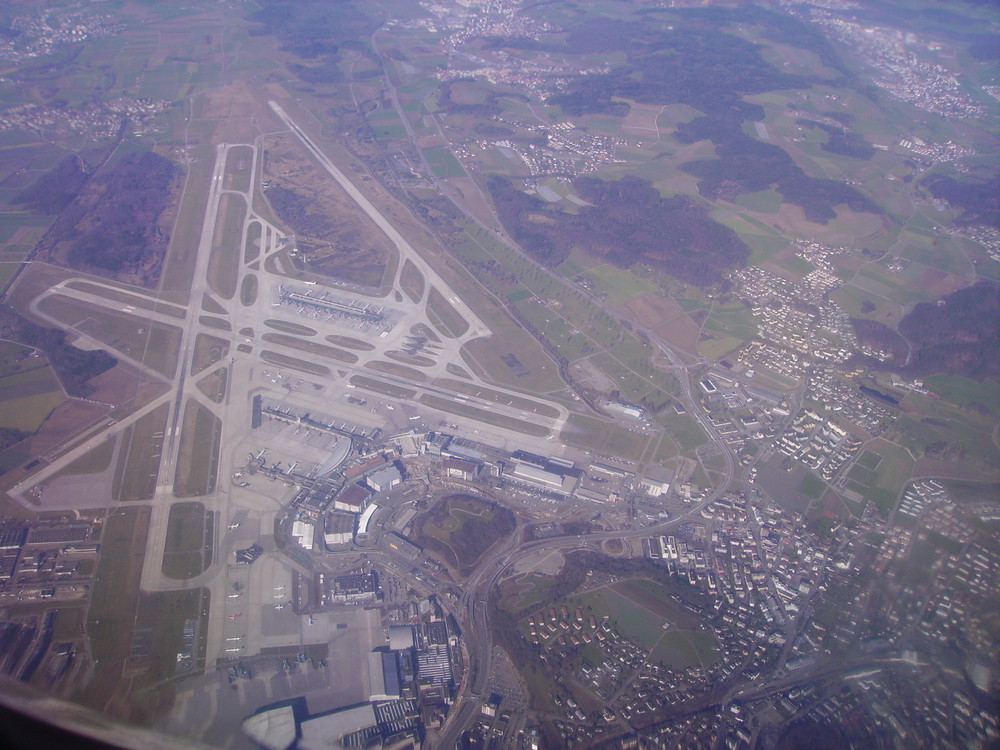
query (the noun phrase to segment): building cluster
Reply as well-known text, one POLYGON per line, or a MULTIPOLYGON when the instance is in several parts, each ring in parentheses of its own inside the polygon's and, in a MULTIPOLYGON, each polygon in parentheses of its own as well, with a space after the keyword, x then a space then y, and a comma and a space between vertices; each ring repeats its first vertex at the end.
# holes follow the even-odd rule
POLYGON ((967 172, 966 159, 977 155, 975 150, 949 140, 943 143, 928 142, 915 135, 899 140, 899 145, 921 158, 916 161, 920 161, 925 168, 938 163, 952 164, 958 171, 967 172))
POLYGON ((844 3, 834 7, 807 6, 796 0, 782 0, 781 4, 796 12, 800 13, 831 37, 852 48, 858 57, 858 61, 875 69, 873 82, 890 93, 895 98, 909 103, 923 110, 948 118, 958 119, 983 117, 986 111, 983 106, 972 101, 964 89, 957 75, 942 64, 946 56, 937 54, 944 51, 941 42, 923 40, 914 33, 892 28, 867 25, 850 19, 853 3, 844 3))
POLYGON ((0 131, 20 129, 44 138, 56 140, 74 135, 82 135, 92 141, 99 141, 115 137, 126 123, 131 134, 139 137, 153 131, 155 117, 172 105, 169 101, 144 97, 140 98, 122 95, 108 101, 91 101, 78 106, 51 106, 32 103, 18 104, 0 111, 0 131))
MULTIPOLYGON (((538 189, 539 196, 548 201, 555 201, 561 198, 555 191, 546 186, 537 187, 537 177, 555 174, 559 179, 566 180, 581 174, 597 172, 604 164, 620 162, 616 157, 616 149, 627 142, 622 138, 591 133, 566 122, 553 125, 538 123, 524 123, 497 117, 495 121, 536 137, 541 136, 543 144, 524 142, 512 139, 479 139, 474 142, 479 150, 498 149, 510 159, 519 158, 527 168, 526 185, 538 189)), ((460 146, 454 150, 457 156, 471 167, 478 165, 476 153, 468 146, 460 146)))
POLYGON ((634 690, 657 696, 645 707, 656 721, 656 701, 664 700, 662 712, 681 716, 655 724, 648 736, 681 746, 708 745, 719 739, 727 748, 750 747, 757 731, 776 731, 807 718, 843 732, 849 742, 874 747, 895 747, 901 742, 959 747, 978 746, 995 740, 999 732, 988 707, 988 694, 996 678, 983 656, 991 653, 996 640, 984 608, 991 594, 991 575, 1000 560, 975 504, 959 507, 940 483, 921 480, 904 494, 903 525, 888 525, 874 517, 835 523, 823 533, 813 533, 798 514, 773 505, 755 507, 742 495, 727 495, 704 508, 705 523, 690 524, 671 536, 645 540, 646 553, 709 596, 712 605, 703 608, 729 659, 708 669, 712 678, 703 684, 690 672, 681 690, 676 676, 644 669, 631 681, 634 690), (699 712, 682 710, 702 692, 735 676, 747 685, 710 709, 699 712), (961 669, 948 673, 939 666, 939 654, 958 645, 961 669), (783 665, 785 678, 771 682, 759 678, 783 665), (831 653, 844 668, 829 671, 831 653))
POLYGON ((91 13, 82 10, 39 7, 35 12, 16 16, 9 23, 12 33, 4 34, 0 42, 0 60, 4 61, 6 67, 15 67, 35 58, 51 54, 61 47, 121 33, 125 27, 111 16, 91 13))
MULTIPOLYGON (((489 445, 439 432, 433 432, 426 435, 410 435, 398 436, 404 456, 418 454, 441 458, 440 466, 446 477, 465 481, 482 480, 497 488, 521 489, 551 500, 561 500, 571 497, 601 503, 612 503, 631 497, 659 497, 671 488, 666 476, 651 474, 640 476, 624 467, 592 460, 585 469, 566 459, 539 455, 523 450, 505 451, 489 445)), ((627 405, 621 405, 621 409, 636 409, 627 405)))
POLYGON ((39 600, 82 600, 89 593, 95 560, 101 544, 92 541, 95 531, 95 523, 46 523, 7 525, 0 529, 0 602, 25 602, 39 600))

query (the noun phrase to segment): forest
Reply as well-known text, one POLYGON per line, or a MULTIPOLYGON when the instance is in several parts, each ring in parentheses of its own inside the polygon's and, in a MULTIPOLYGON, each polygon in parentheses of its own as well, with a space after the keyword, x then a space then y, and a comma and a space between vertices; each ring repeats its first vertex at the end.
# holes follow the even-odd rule
POLYGON ((922 180, 922 185, 928 189, 935 198, 945 200, 954 208, 962 211, 956 222, 967 225, 985 224, 1000 228, 1000 174, 983 181, 974 180, 960 181, 951 176, 939 175, 931 175, 922 180))
POLYGON ((915 375, 926 375, 934 373, 958 374, 977 380, 1000 378, 1000 328, 996 325, 1000 312, 1000 287, 991 282, 982 282, 957 291, 936 302, 920 302, 899 322, 899 331, 911 344, 914 350, 907 371, 915 375))
POLYGON ((582 207, 576 215, 562 211, 534 196, 523 193, 504 177, 492 176, 487 183, 499 216, 505 227, 524 249, 543 265, 555 267, 564 261, 572 248, 577 247, 623 269, 640 262, 659 268, 689 284, 706 287, 720 283, 725 273, 746 263, 751 250, 733 231, 711 219, 707 211, 684 196, 662 197, 650 183, 630 175, 616 182, 585 176, 576 179, 573 185, 579 196, 592 205, 582 207))
POLYGON ((807 219, 817 223, 825 223, 836 217, 834 206, 845 204, 852 210, 881 214, 881 209, 856 189, 842 182, 834 180, 808 177, 784 150, 775 145, 763 142, 746 135, 738 122, 703 116, 678 126, 675 137, 684 144, 706 139, 713 141, 718 158, 694 161, 683 165, 683 170, 699 178, 699 192, 707 198, 732 201, 741 193, 764 190, 774 186, 785 201, 801 207, 807 219))
POLYGON ((106 164, 88 183, 52 225, 36 248, 36 252, 50 260, 63 263, 73 268, 115 278, 132 280, 145 285, 155 285, 169 240, 169 233, 160 223, 161 216, 170 205, 180 169, 171 161, 151 151, 129 152, 106 164))
POLYGON ((820 146, 823 150, 833 154, 864 160, 870 160, 876 151, 860 134, 841 128, 810 120, 798 119, 795 124, 812 129, 818 128, 827 133, 827 140, 820 146))

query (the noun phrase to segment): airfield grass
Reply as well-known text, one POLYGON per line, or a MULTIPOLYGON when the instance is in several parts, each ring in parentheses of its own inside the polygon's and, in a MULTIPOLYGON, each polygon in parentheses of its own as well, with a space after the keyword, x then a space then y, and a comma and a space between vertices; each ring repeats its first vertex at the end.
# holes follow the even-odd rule
POLYGON ((60 295, 53 295, 42 300, 38 305, 39 309, 72 327, 135 359, 168 378, 172 378, 176 369, 181 335, 180 329, 124 312, 111 310, 60 295))
POLYGON ((251 169, 254 157, 254 149, 249 146, 235 146, 228 149, 225 171, 226 188, 242 192, 249 192, 250 188, 251 169))
POLYGON ((258 282, 256 274, 248 274, 243 279, 240 286, 240 300, 242 305, 247 307, 251 306, 256 302, 258 291, 258 282))
POLYGON ((589 416, 578 414, 570 414, 566 424, 559 436, 560 440, 570 445, 590 450, 596 454, 606 454, 618 456, 629 460, 638 461, 644 452, 650 437, 621 428, 612 423, 589 416))
POLYGON ((415 303, 422 299, 425 287, 425 281, 423 276, 417 267, 411 260, 407 259, 404 262, 400 275, 400 286, 403 292, 415 303))
POLYGON ((66 283, 67 287, 99 296, 105 299, 114 300, 125 304, 159 313, 180 319, 185 317, 186 311, 181 307, 156 299, 129 293, 124 291, 83 281, 74 280, 66 283))
POLYGON ((469 328, 469 324, 435 287, 431 287, 428 296, 426 309, 431 322, 439 332, 450 338, 457 338, 465 334, 469 328))
POLYGON ((200 404, 189 399, 185 405, 178 458, 174 481, 174 491, 176 496, 181 497, 203 496, 211 493, 216 487, 222 426, 221 420, 200 404))
POLYGON ((400 387, 380 380, 359 375, 355 375, 350 378, 350 383, 355 386, 365 390, 394 398, 401 401, 411 400, 417 395, 415 390, 400 387))
POLYGON ((410 354, 402 351, 390 350, 385 352, 385 356, 390 359, 399 362, 420 367, 431 367, 435 364, 435 360, 429 357, 417 354, 410 354))
POLYGON ((228 320, 203 315, 199 317, 199 323, 203 326, 217 330, 226 331, 232 331, 231 325, 228 320))
POLYGON ((196 382, 197 388, 205 395, 215 403, 221 403, 224 399, 228 382, 228 377, 229 369, 226 367, 220 367, 196 382))
POLYGON ((426 381, 426 376, 423 372, 414 369, 403 364, 381 360, 373 360, 365 363, 364 367, 383 373, 415 382, 422 383, 426 381))
POLYGON ((242 196, 226 192, 220 199, 217 220, 212 249, 207 272, 208 280, 211 287, 219 296, 226 300, 232 300, 236 293, 237 281, 243 243, 243 232, 247 209, 246 201, 242 196))
POLYGON ((560 413, 558 409, 542 403, 482 386, 445 378, 438 378, 433 381, 436 386, 467 395, 485 399, 551 418, 557 418, 560 413))
POLYGON ((195 375, 229 355, 229 341, 209 334, 200 333, 196 336, 190 373, 195 375))
POLYGON ((204 293, 201 306, 203 311, 216 315, 228 315, 228 310, 219 303, 208 293, 204 293))
MULTIPOLYGON (((319 334, 316 330, 307 326, 292 322, 272 319, 264 321, 264 325, 282 332, 299 336, 313 336, 319 334)), ((333 343, 338 343, 329 337, 326 338, 333 343)))
POLYGON ((136 619, 142 570, 151 512, 149 506, 135 506, 115 510, 105 521, 101 535, 101 544, 87 616, 86 630, 89 640, 94 678, 78 691, 74 699, 87 706, 104 712, 112 697, 119 689, 131 648, 132 632, 136 619))
POLYGON ((116 440, 109 439, 102 442, 94 448, 70 463, 52 477, 75 476, 90 475, 100 473, 109 468, 114 455, 116 440))
POLYGON ((165 260, 160 289, 175 301, 182 304, 187 302, 199 248, 205 210, 211 186, 216 154, 213 146, 205 144, 191 147, 189 152, 192 157, 187 164, 188 173, 168 253, 165 260))
POLYGON ((336 334, 326 335, 325 340, 333 344, 360 351, 373 351, 375 346, 365 341, 350 337, 336 334))
POLYGON ((306 341, 294 336, 278 333, 267 332, 261 335, 261 339, 266 342, 283 346, 316 356, 349 364, 355 364, 358 360, 358 356, 351 352, 314 341, 306 341))
POLYGON ((261 360, 277 366, 291 369, 312 375, 329 376, 331 373, 330 369, 324 365, 311 362, 293 357, 269 350, 262 350, 260 353, 261 360))
POLYGON ((247 226, 244 247, 244 255, 243 260, 244 264, 249 264, 258 258, 262 249, 262 224, 258 221, 251 221, 247 226))
POLYGON ((165 403, 141 417, 122 433, 116 466, 112 481, 112 497, 120 502, 144 501, 153 498, 155 491, 166 423, 169 412, 169 404, 165 403))
POLYGON ((549 428, 520 419, 498 414, 463 403, 453 401, 428 394, 421 394, 419 401, 425 405, 452 414, 472 419, 487 424, 532 436, 543 437, 550 435, 549 428))
POLYGON ((215 514, 207 511, 202 502, 177 502, 170 507, 162 563, 162 570, 165 575, 176 580, 184 580, 194 577, 208 568, 212 561, 214 535, 213 528, 215 514))

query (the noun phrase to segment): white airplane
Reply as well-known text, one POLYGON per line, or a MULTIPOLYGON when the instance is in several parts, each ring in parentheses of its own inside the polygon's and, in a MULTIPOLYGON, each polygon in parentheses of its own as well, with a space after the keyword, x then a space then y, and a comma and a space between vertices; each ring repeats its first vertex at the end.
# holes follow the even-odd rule
POLYGON ((227 637, 225 640, 228 642, 232 642, 241 640, 245 637, 242 635, 237 635, 239 636, 227 637))
POLYGON ((224 650, 228 653, 238 653, 243 650, 242 646, 235 648, 230 648, 224 650))
POLYGON ((237 598, 242 595, 242 591, 237 593, 230 594, 229 593, 228 598, 233 599, 237 598))
POLYGON ((241 525, 240 522, 234 522, 228 526, 228 530, 233 531, 239 529, 240 525, 241 525))
POLYGON ((285 603, 280 603, 275 605, 275 610, 281 610, 286 606, 285 603))
POLYGON ((229 615, 229 619, 234 620, 242 616, 242 613, 235 613, 237 614, 229 615))

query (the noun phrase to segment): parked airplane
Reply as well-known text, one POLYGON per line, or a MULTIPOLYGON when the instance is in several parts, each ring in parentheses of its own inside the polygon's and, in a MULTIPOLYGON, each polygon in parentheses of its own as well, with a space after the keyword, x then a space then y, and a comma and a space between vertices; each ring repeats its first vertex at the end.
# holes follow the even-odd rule
POLYGON ((242 616, 242 613, 235 613, 237 614, 229 615, 229 619, 235 620, 236 619, 242 616))

